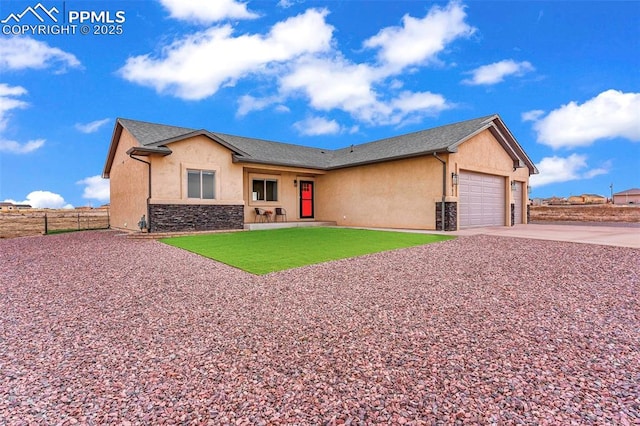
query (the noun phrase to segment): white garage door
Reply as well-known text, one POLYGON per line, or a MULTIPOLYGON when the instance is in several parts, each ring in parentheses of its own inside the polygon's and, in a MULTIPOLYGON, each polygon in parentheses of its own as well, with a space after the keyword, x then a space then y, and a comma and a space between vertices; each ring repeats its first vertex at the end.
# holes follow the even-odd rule
POLYGON ((523 224, 523 210, 522 206, 523 202, 523 185, 521 182, 517 182, 515 188, 517 188, 513 192, 514 204, 515 204, 514 213, 514 224, 523 224))
POLYGON ((460 199, 459 207, 460 213, 460 227, 463 228, 485 226, 505 226, 505 180, 503 177, 479 173, 461 171, 459 175, 459 191, 460 199))

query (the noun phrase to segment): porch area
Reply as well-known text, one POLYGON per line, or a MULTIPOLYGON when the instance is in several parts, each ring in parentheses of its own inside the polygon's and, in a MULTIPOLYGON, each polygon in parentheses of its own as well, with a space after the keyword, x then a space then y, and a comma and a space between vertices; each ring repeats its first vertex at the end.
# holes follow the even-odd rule
POLYGON ((259 222, 255 223, 253 222, 244 224, 244 230, 259 230, 280 229, 285 228, 306 227, 329 226, 337 226, 336 221, 289 221, 285 222, 259 222))

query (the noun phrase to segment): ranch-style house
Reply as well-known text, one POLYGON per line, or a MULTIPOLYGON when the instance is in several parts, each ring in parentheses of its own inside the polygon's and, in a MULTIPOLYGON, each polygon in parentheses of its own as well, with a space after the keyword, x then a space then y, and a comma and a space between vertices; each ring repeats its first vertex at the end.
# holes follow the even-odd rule
POLYGON ((329 150, 208 131, 120 118, 116 121, 102 177, 110 179, 111 227, 126 230, 137 230, 143 214, 149 232, 238 229, 257 221, 329 221, 341 226, 442 230, 448 231, 477 226, 506 226, 528 222, 528 184, 530 175, 537 173, 535 166, 498 115, 492 115, 335 150, 329 150))

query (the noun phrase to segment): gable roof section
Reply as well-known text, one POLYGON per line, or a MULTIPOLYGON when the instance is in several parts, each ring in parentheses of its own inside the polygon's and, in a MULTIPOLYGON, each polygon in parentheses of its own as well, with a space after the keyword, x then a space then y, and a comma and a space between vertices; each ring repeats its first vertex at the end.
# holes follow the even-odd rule
POLYGON ((243 152, 243 154, 234 154, 234 161, 286 166, 291 166, 318 169, 326 169, 329 165, 332 155, 332 151, 298 145, 283 143, 219 133, 212 133, 227 142, 243 152))
POLYGON ((213 132, 144 122, 119 118, 116 123, 107 160, 102 177, 108 177, 115 152, 122 128, 126 128, 135 138, 140 145, 129 150, 129 154, 146 155, 169 155, 171 151, 167 144, 199 135, 203 135, 228 148, 232 153, 234 162, 255 163, 329 170, 445 152, 456 152, 458 146, 479 133, 488 129, 514 161, 514 168, 527 167, 531 175, 539 172, 497 114, 483 117, 389 138, 336 150, 329 150, 213 132))
POLYGON ((627 190, 619 192, 613 194, 613 196, 632 195, 640 195, 640 188, 632 188, 627 190))
POLYGON ((339 168, 419 156, 441 152, 456 152, 458 145, 488 127, 487 122, 494 116, 489 116, 407 134, 383 139, 365 144, 357 145, 335 151, 329 168, 339 168))
POLYGON ((155 145, 159 142, 183 137, 188 134, 194 132, 196 129, 157 124, 134 120, 119 118, 117 121, 133 135, 142 146, 151 146, 155 145))
POLYGON ((118 118, 115 125, 106 162, 103 171, 103 177, 108 178, 119 140, 123 129, 128 129, 139 145, 126 151, 130 155, 146 156, 151 155, 169 155, 172 151, 165 145, 199 135, 203 135, 228 148, 235 153, 242 154, 246 154, 237 149, 218 137, 204 129, 200 130, 182 127, 172 126, 122 118, 118 118))

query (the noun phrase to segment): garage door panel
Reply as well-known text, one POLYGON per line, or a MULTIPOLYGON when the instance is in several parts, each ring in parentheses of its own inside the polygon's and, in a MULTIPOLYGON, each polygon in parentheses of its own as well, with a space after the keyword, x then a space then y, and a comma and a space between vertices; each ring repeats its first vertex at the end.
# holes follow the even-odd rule
POLYGON ((505 181, 503 177, 473 172, 469 172, 461 171, 459 175, 460 213, 460 227, 467 227, 492 226, 501 226, 505 224, 504 216, 505 196, 505 181))

